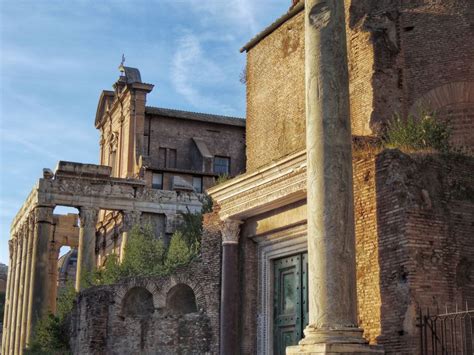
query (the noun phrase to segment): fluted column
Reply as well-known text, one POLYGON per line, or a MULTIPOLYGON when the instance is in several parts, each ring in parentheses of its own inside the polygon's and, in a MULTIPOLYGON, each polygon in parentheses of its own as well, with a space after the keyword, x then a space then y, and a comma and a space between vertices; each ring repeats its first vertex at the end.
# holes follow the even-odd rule
POLYGON ((128 238, 129 233, 135 224, 140 224, 141 212, 139 211, 122 211, 122 237, 120 249, 120 259, 121 263, 124 260, 128 238))
POLYGON ((49 264, 49 243, 52 237, 53 229, 53 211, 54 207, 46 206, 39 206, 34 209, 35 217, 35 226, 33 242, 33 249, 31 267, 30 284, 29 297, 30 301, 28 306, 27 337, 26 342, 30 343, 37 322, 42 318, 47 315, 49 307, 50 297, 50 285, 48 272, 49 264))
POLYGON ((80 207, 80 223, 79 240, 78 255, 76 277, 76 290, 80 292, 82 279, 86 274, 92 272, 96 265, 95 249, 96 247, 96 227, 99 209, 90 207, 80 207))
POLYGON ((222 235, 222 272, 221 295, 220 328, 220 354, 225 355, 239 354, 239 334, 238 330, 239 291, 239 269, 238 254, 240 230, 241 221, 226 219, 223 224, 222 235))
POLYGON ((26 345, 26 341, 28 329, 28 306, 30 302, 31 270, 31 263, 33 250, 34 228, 34 221, 35 223, 34 213, 30 213, 28 217, 27 245, 26 249, 25 274, 25 281, 23 303, 22 318, 22 322, 20 338, 20 343, 23 347, 26 345))
POLYGON ((2 346, 2 354, 6 354, 9 348, 9 344, 11 328, 11 323, 12 303, 13 295, 14 275, 16 259, 16 245, 14 239, 10 239, 8 243, 9 243, 9 262, 7 284, 5 304, 4 319, 3 325, 2 346))
POLYGON ((15 236, 16 250, 15 275, 14 277, 12 305, 11 319, 10 322, 9 350, 9 354, 14 354, 17 344, 15 340, 16 336, 17 323, 18 311, 19 301, 18 303, 20 288, 20 278, 22 259, 21 260, 22 250, 22 240, 19 230, 15 236))
MULTIPOLYGON (((328 354, 361 352, 361 344, 366 342, 362 337, 362 330, 357 327, 357 315, 356 275, 351 143, 351 130, 349 104, 349 86, 346 45, 344 0, 305 0, 305 65, 306 101, 307 190, 308 289, 309 307, 309 324, 305 330, 305 338, 300 341, 300 346, 287 348, 287 354, 328 354)), ((368 346, 362 353, 369 352, 368 346)))

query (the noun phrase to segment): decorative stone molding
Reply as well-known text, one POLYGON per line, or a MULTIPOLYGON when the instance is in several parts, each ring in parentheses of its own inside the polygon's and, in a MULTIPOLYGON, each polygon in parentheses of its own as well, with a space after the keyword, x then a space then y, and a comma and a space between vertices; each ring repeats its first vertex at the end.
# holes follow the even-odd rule
POLYGON ((253 173, 245 174, 208 190, 211 197, 218 203, 221 208, 219 214, 222 220, 227 218, 242 219, 274 209, 306 198, 306 151, 300 151, 285 158, 262 168, 253 173))
POLYGON ((88 207, 80 207, 80 214, 79 212, 80 220, 80 226, 81 228, 94 227, 96 226, 98 218, 98 214, 99 210, 98 208, 88 207))
POLYGON ((53 207, 38 206, 34 209, 35 219, 35 223, 53 223, 53 207))
POLYGON ((239 242, 240 230, 240 226, 242 223, 242 221, 236 220, 226 219, 223 224, 222 233, 222 245, 231 244, 238 244, 239 242))

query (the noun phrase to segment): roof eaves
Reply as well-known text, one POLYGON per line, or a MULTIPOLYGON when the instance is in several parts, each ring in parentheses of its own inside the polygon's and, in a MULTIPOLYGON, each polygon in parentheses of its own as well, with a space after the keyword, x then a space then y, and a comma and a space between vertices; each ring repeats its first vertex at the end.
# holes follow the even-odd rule
POLYGON ((279 27, 288 20, 296 15, 304 9, 304 1, 301 1, 293 7, 286 13, 275 21, 254 37, 241 48, 240 52, 248 51, 252 48, 268 35, 279 27))

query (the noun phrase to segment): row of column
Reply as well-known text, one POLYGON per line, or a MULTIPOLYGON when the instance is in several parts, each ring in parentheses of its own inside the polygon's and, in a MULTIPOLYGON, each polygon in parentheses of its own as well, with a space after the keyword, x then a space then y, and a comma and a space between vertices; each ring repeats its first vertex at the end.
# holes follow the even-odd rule
MULTIPOLYGON (((23 225, 16 230, 9 240, 10 256, 3 327, 2 346, 2 354, 22 354, 25 347, 32 339, 34 328, 38 321, 49 313, 54 313, 56 309, 58 271, 57 265, 61 245, 54 238, 53 210, 55 206, 38 206, 30 214, 23 225)), ((78 270, 76 278, 76 286, 79 291, 81 276, 86 272, 92 271, 95 267, 95 230, 99 209, 80 206, 80 228, 79 233, 78 270)))
POLYGON ((40 315, 37 311, 43 309, 41 301, 50 290, 48 270, 53 218, 53 207, 36 207, 28 216, 25 221, 14 233, 9 241, 10 253, 10 260, 7 285, 3 329, 2 354, 21 354, 25 345, 31 337, 31 325, 36 323, 40 315))

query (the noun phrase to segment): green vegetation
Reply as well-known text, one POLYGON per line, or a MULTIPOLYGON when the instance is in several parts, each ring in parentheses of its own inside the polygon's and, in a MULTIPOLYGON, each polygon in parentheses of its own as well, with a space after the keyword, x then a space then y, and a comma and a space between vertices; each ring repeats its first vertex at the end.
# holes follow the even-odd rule
POLYGON ((34 336, 29 348, 24 352, 27 354, 70 354, 68 331, 68 323, 67 319, 73 307, 76 294, 73 282, 69 282, 66 287, 60 290, 57 303, 57 315, 49 314, 36 324, 34 336))
POLYGON ((387 148, 398 148, 407 151, 434 150, 443 153, 447 153, 452 151, 449 141, 451 130, 448 123, 437 120, 434 112, 425 111, 421 111, 419 117, 411 115, 404 119, 399 114, 395 115, 388 125, 384 140, 384 146, 387 148))

